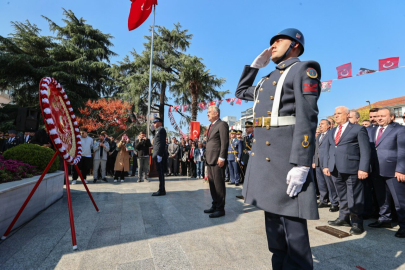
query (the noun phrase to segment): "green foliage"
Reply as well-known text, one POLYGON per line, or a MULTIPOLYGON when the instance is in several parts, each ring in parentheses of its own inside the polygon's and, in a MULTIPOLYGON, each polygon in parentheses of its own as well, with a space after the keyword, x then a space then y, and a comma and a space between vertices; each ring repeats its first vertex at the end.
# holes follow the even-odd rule
MULTIPOLYGON (((55 152, 51 149, 46 147, 42 147, 38 145, 32 144, 25 144, 25 143, 16 146, 8 150, 3 153, 4 158, 7 159, 18 160, 33 166, 36 166, 38 170, 42 172, 46 167, 53 156, 55 152)), ((58 169, 59 165, 59 157, 57 157, 52 165, 48 171, 49 173, 54 172, 58 169)))
POLYGON ((39 104, 38 97, 38 89, 41 78, 50 76, 59 81, 66 91, 74 109, 81 107, 84 100, 95 99, 102 95, 106 96, 111 95, 115 88, 109 74, 109 57, 117 55, 108 48, 112 46, 112 36, 92 27, 82 18, 78 19, 71 10, 64 10, 65 19, 63 19, 65 26, 60 26, 48 18, 44 17, 48 22, 51 30, 55 33, 57 37, 40 36, 41 29, 29 22, 12 22, 15 31, 8 37, 0 36, 0 88, 12 90, 13 99, 19 106, 26 107, 39 104))

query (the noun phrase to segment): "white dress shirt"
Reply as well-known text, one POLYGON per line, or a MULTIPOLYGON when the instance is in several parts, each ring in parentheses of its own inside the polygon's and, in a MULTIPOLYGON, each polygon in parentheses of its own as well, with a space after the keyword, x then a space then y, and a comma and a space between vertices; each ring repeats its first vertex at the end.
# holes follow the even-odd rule
MULTIPOLYGON (((349 121, 346 122, 346 123, 342 125, 342 126, 341 137, 344 132, 349 123, 349 121)), ((336 128, 335 135, 334 133, 334 138, 336 138, 336 136, 339 130, 339 126, 340 126, 339 124, 336 128)))
POLYGON ((380 129, 381 128, 383 128, 383 133, 384 133, 386 129, 388 126, 388 125, 384 126, 385 127, 378 126, 377 131, 375 137, 375 143, 377 140, 380 129))

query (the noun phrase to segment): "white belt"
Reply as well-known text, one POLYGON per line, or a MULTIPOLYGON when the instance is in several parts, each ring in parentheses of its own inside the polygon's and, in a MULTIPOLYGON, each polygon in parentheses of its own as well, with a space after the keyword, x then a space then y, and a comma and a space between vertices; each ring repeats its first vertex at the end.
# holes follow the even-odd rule
POLYGON ((294 116, 281 116, 277 118, 277 122, 275 123, 273 123, 273 117, 264 117, 254 118, 254 127, 264 127, 268 128, 271 127, 284 126, 295 125, 296 121, 296 117, 294 116))

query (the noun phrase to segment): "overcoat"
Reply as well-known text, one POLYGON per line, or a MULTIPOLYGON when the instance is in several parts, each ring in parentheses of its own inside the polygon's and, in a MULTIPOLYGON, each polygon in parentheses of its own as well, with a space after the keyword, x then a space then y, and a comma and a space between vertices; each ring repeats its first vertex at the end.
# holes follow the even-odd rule
POLYGON ((129 169, 130 151, 129 153, 126 149, 126 145, 124 142, 120 141, 117 145, 117 149, 118 153, 117 155, 115 164, 114 169, 116 171, 122 171, 124 168, 124 171, 129 171, 130 167, 129 169))
POLYGON ((244 100, 253 101, 256 97, 254 113, 255 120, 260 117, 271 117, 273 104, 277 85, 282 74, 291 66, 283 84, 278 112, 279 116, 295 116, 295 124, 282 126, 260 127, 255 126, 252 147, 243 187, 243 194, 246 203, 254 205, 265 211, 280 215, 308 219, 319 219, 316 198, 316 192, 311 169, 301 192, 296 196, 291 198, 286 192, 287 188, 286 178, 289 171, 295 166, 311 166, 313 160, 318 111, 317 103, 321 90, 320 80, 321 72, 319 64, 313 61, 300 62, 299 58, 290 58, 277 65, 275 70, 263 78, 263 83, 258 87, 252 86, 259 69, 245 66, 236 91, 236 97, 244 100))

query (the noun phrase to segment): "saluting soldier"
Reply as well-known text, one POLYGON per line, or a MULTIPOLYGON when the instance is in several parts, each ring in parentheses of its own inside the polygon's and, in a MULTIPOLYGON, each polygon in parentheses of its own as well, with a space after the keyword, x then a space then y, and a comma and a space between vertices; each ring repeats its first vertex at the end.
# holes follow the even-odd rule
POLYGON ((242 151, 240 143, 239 145, 239 141, 236 137, 237 133, 235 129, 231 130, 231 137, 229 142, 228 153, 228 159, 227 157, 230 176, 230 181, 227 185, 234 185, 239 186, 240 180, 240 173, 238 161, 239 163, 241 155, 242 151))
POLYGON ((277 33, 270 41, 270 47, 264 50, 254 61, 251 66, 245 66, 236 91, 236 97, 245 100, 254 101, 254 122, 255 132, 244 184, 243 193, 245 202, 256 206, 265 211, 265 222, 269 249, 273 254, 272 261, 273 269, 313 269, 313 261, 309 241, 307 225, 307 219, 319 219, 313 175, 309 172, 314 152, 314 144, 318 110, 317 103, 320 93, 320 86, 321 70, 318 62, 310 61, 301 62, 298 58, 304 51, 304 35, 297 29, 290 28, 277 33), (263 77, 257 86, 252 86, 260 68, 267 66, 271 59, 277 65, 275 70, 263 77))

